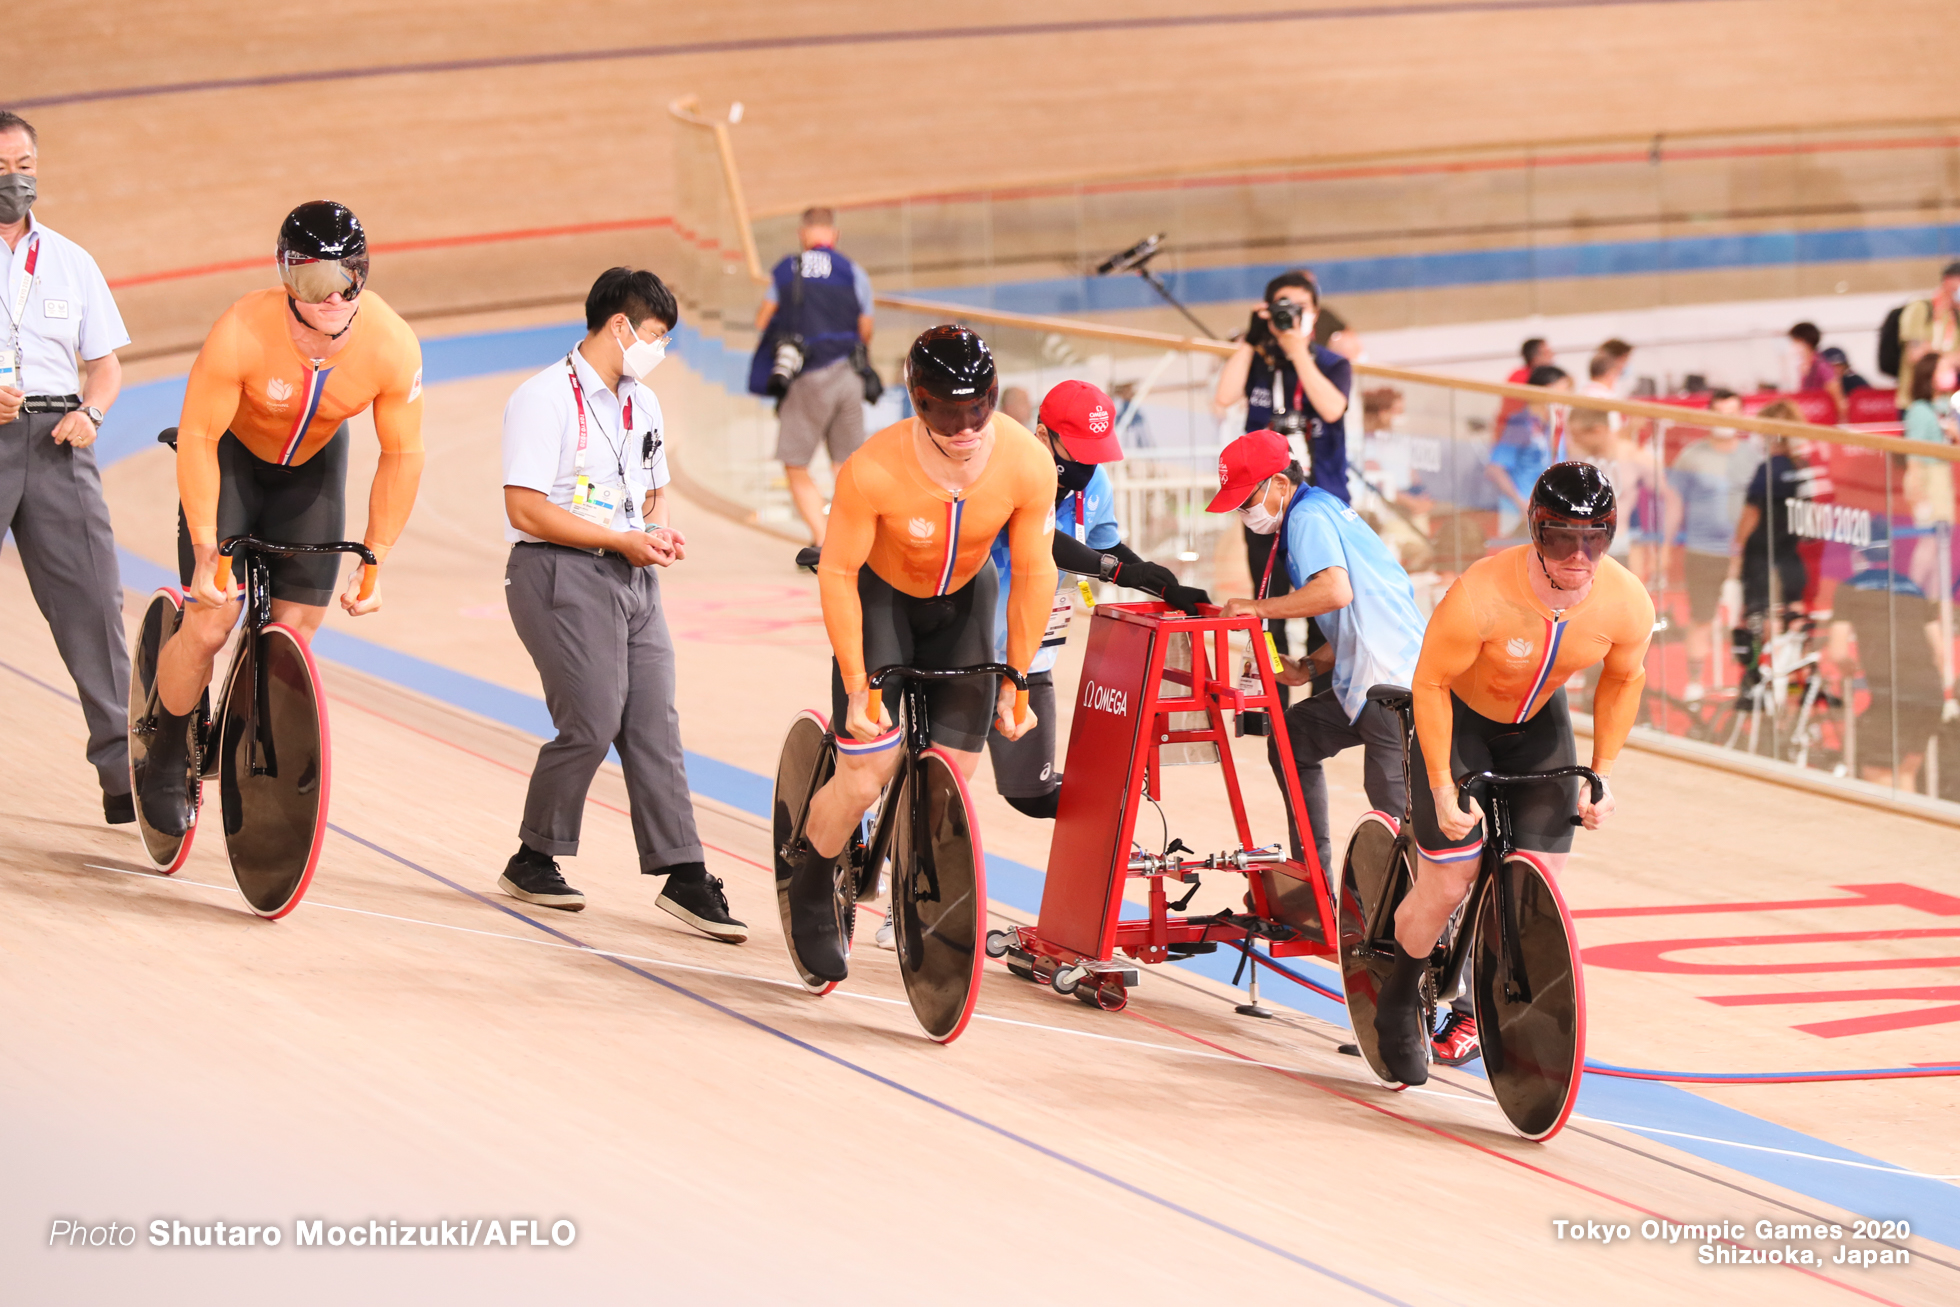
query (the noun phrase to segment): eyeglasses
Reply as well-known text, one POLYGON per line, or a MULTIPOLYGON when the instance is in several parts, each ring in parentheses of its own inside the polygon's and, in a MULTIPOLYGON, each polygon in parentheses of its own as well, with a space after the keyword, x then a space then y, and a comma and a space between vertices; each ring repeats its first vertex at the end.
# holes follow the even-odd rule
POLYGON ((1260 481, 1236 511, 1243 513, 1247 512, 1254 504, 1263 500, 1269 488, 1270 478, 1265 478, 1260 481))
POLYGON ((1589 561, 1596 561, 1603 554, 1610 543, 1612 532, 1602 528, 1545 525, 1537 532, 1537 542, 1541 555, 1549 561, 1562 562, 1571 558, 1575 553, 1583 551, 1589 561))

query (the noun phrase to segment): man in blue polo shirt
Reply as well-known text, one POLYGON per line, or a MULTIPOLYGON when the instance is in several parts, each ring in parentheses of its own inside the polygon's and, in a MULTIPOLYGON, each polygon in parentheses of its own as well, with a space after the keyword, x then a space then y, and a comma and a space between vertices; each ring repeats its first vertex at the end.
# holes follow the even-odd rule
MULTIPOLYGON (((1278 537, 1273 552, 1283 560, 1291 592, 1272 597, 1266 578, 1253 599, 1232 599, 1223 606, 1223 616, 1253 615, 1267 621, 1314 617, 1328 642, 1307 659, 1285 659, 1284 683, 1304 685, 1312 674, 1331 675, 1331 687, 1290 707, 1285 714, 1288 737, 1321 867, 1333 868, 1324 760, 1356 744, 1364 747, 1364 786, 1371 807, 1401 819, 1407 803, 1401 724, 1397 714, 1366 698, 1374 684, 1411 685, 1425 629, 1408 576, 1385 544, 1349 505, 1311 484, 1279 434, 1264 430, 1243 436, 1224 449, 1220 463, 1221 488, 1208 507, 1213 513, 1236 511, 1250 532, 1278 537)), ((1477 1055, 1475 1023, 1466 995, 1433 1037, 1437 1059, 1458 1066, 1477 1055)), ((1281 762, 1275 741, 1268 756, 1279 779, 1281 762)), ((1295 855, 1300 853, 1300 833, 1294 832, 1295 855)))
POLYGON ((799 229, 800 253, 784 257, 774 269, 755 323, 761 338, 751 370, 750 389, 755 393, 778 394, 779 435, 776 456, 784 465, 790 494, 816 545, 823 544, 825 520, 823 498, 807 468, 820 443, 826 447, 834 471, 865 439, 863 413, 864 381, 853 360, 857 348, 870 342, 873 332, 873 292, 867 273, 835 248, 838 235, 833 210, 814 206, 803 213, 799 229), (769 378, 779 345, 793 338, 801 342, 802 366, 781 392, 770 389, 769 378))

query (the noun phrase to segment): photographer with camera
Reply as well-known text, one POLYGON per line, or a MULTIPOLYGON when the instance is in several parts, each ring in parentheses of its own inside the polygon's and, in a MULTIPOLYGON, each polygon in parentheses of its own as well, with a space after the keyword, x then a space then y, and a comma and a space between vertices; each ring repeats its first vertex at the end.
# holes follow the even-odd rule
POLYGON ((836 250, 837 230, 832 209, 815 206, 804 211, 799 229, 800 252, 777 263, 755 322, 761 337, 751 367, 749 392, 776 397, 780 428, 776 456, 784 465, 790 494, 816 545, 824 543, 824 502, 807 469, 820 441, 826 446, 834 470, 865 440, 863 403, 875 402, 882 389, 865 353, 874 331, 872 287, 865 271, 836 250))
MULTIPOLYGON (((1347 358, 1313 342, 1320 297, 1317 281, 1309 271, 1297 270, 1274 277, 1265 287, 1265 303, 1253 310, 1246 332, 1220 373, 1213 406, 1220 415, 1241 402, 1246 406, 1245 431, 1273 430, 1285 438, 1293 458, 1309 469, 1312 483, 1346 505, 1350 500, 1347 472, 1347 442, 1344 422, 1352 387, 1352 365, 1347 358)), ((1266 572, 1274 537, 1244 531, 1250 573, 1255 585, 1266 572)), ((1281 653, 1291 651, 1283 620, 1267 624, 1281 653)), ((1283 570, 1272 576, 1272 597, 1286 594, 1290 588, 1283 570)), ((1309 624, 1309 655, 1322 644, 1317 628, 1309 624)))

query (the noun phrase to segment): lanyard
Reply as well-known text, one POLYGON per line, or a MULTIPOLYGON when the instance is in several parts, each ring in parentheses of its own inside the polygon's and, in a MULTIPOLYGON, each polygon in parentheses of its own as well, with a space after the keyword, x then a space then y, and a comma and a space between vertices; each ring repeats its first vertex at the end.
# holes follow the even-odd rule
POLYGON ((20 327, 37 278, 36 272, 40 245, 40 237, 37 231, 30 239, 24 267, 25 277, 11 304, 12 347, 15 358, 16 380, 24 379, 21 370, 23 361, 20 357, 20 327))
MULTIPOLYGON (((579 437, 575 458, 575 478, 584 478, 588 440, 586 408, 584 403, 582 385, 569 352, 566 361, 578 415, 579 437)), ((613 448, 622 483, 626 476, 623 458, 625 436, 632 423, 632 403, 630 395, 623 406, 621 439, 613 448)), ((596 422, 596 410, 593 416, 596 422)))
POLYGON ((1303 484, 1289 500, 1286 508, 1282 510, 1280 527, 1274 534, 1273 544, 1269 551, 1257 596, 1261 600, 1267 598, 1275 560, 1284 547, 1286 520, 1294 506, 1305 492, 1307 486, 1303 484))

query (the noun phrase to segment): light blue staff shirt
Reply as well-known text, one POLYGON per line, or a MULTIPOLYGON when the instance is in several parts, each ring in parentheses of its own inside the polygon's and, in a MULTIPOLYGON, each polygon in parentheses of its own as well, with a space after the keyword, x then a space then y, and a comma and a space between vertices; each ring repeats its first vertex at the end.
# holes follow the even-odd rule
MULTIPOLYGON (((1065 495, 1056 509, 1056 529, 1066 531, 1095 550, 1106 551, 1121 541, 1120 527, 1114 512, 1113 487, 1103 465, 1098 465, 1085 491, 1065 495)), ((994 542, 991 555, 1000 577, 995 623, 996 660, 1006 662, 1007 612, 1011 578, 1011 562, 1005 529, 994 542)), ((1030 673, 1053 670, 1063 640, 1039 647, 1028 669, 1030 673)), ((1075 584, 1073 575, 1065 572, 1058 577, 1058 597, 1075 584)))
POLYGON ((1367 691, 1375 684, 1411 685, 1426 623, 1417 609, 1411 580, 1389 549, 1353 508, 1320 488, 1303 485, 1287 509, 1283 528, 1286 562, 1293 589, 1302 589, 1314 575, 1332 566, 1345 569, 1353 595, 1349 604, 1314 619, 1335 650, 1332 678, 1335 693, 1351 722, 1357 719, 1366 704, 1367 691))

